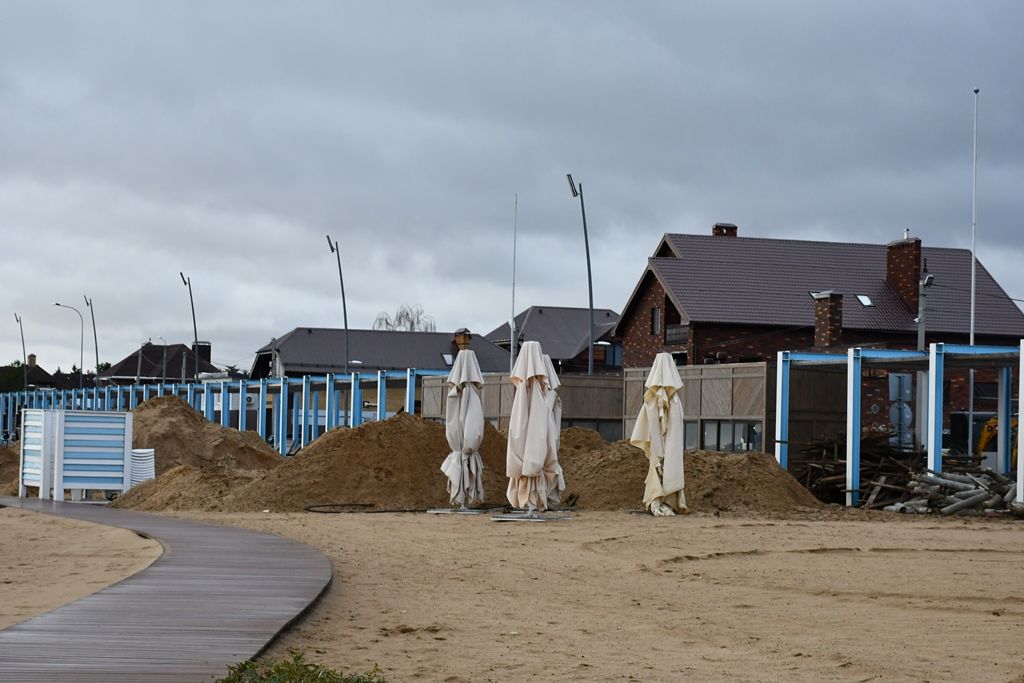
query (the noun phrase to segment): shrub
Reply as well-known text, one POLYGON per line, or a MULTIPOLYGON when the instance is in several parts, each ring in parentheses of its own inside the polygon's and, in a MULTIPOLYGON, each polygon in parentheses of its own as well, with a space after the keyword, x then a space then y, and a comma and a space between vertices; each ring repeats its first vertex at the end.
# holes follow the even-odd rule
POLYGON ((250 660, 230 667, 228 675, 217 683, 387 683, 376 666, 370 672, 351 674, 344 674, 320 665, 306 662, 302 653, 295 653, 291 659, 269 659, 260 661, 250 660))

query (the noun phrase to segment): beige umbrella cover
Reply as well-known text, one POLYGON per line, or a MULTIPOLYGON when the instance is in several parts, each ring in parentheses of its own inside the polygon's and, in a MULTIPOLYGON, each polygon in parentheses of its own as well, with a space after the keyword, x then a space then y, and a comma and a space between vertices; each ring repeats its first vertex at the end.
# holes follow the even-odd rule
POLYGON ((511 375, 511 380, 516 390, 509 422, 506 473, 509 478, 507 497, 511 505, 517 508, 545 510, 552 498, 557 502, 560 492, 561 480, 557 462, 557 431, 553 429, 553 413, 557 396, 551 388, 547 365, 544 361, 540 344, 534 341, 528 341, 523 344, 511 375))
POLYGON ((649 467, 643 501, 646 508, 656 515, 665 516, 687 511, 684 492, 684 474, 683 457, 685 445, 683 436, 684 416, 679 393, 683 384, 670 353, 659 353, 645 383, 644 403, 640 411, 630 440, 630 444, 642 448, 649 461, 649 467))
POLYGON ((447 380, 448 390, 446 401, 446 436, 451 451, 441 466, 441 470, 448 479, 448 490, 451 503, 464 507, 476 501, 482 501, 484 497, 482 474, 483 464, 478 450, 483 439, 484 423, 481 396, 481 391, 484 381, 475 353, 471 350, 460 350, 447 380))
POLYGON ((564 476, 558 460, 558 455, 560 444, 562 402, 557 392, 560 382, 549 354, 542 354, 545 365, 548 391, 547 403, 550 407, 551 423, 549 438, 548 456, 545 462, 545 472, 554 473, 554 486, 548 488, 548 506, 555 506, 560 502, 562 493, 565 488, 564 476))

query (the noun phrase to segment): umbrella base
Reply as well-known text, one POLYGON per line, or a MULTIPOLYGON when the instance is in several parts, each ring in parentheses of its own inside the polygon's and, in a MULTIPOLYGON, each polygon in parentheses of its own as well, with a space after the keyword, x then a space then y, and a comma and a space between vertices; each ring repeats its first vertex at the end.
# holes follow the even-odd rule
POLYGON ((492 515, 491 520, 497 522, 538 522, 565 521, 571 519, 571 514, 562 512, 541 512, 535 511, 518 511, 497 515, 492 515))

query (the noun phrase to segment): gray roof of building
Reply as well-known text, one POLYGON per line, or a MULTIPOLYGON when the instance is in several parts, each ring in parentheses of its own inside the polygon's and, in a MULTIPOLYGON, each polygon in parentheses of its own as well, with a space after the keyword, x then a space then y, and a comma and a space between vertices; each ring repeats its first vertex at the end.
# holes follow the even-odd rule
MULTIPOLYGON (((130 354, 99 374, 100 378, 133 378, 138 376, 149 379, 163 377, 165 350, 166 348, 166 374, 169 381, 174 381, 181 378, 183 358, 185 365, 184 376, 190 380, 195 374, 195 355, 190 346, 182 344, 171 344, 165 345, 146 343, 130 354), (141 354, 141 370, 140 367, 140 352, 141 354)), ((200 357, 199 373, 218 372, 218 367, 200 357)))
MULTIPOLYGON (((458 350, 454 343, 454 332, 416 332, 349 329, 349 359, 360 363, 350 363, 349 371, 372 372, 379 370, 403 370, 409 368, 437 370, 450 369, 442 354, 456 355, 458 350)), ((257 365, 266 360, 275 345, 286 373, 319 374, 342 372, 344 368, 345 333, 344 329, 299 327, 259 349, 253 368, 253 376, 258 376, 257 365)), ((475 352, 483 372, 508 371, 509 359, 507 352, 477 334, 472 334, 470 348, 475 352)))
MULTIPOLYGON (((543 351, 555 361, 573 359, 589 346, 589 308, 545 306, 532 306, 514 316, 520 339, 524 341, 536 341, 540 343, 543 351)), ((594 308, 594 333, 595 341, 607 335, 613 330, 619 319, 619 314, 612 310, 594 308)), ((504 342, 510 340, 509 326, 507 322, 485 335, 487 339, 493 342, 504 342)))
MULTIPOLYGON (((897 293, 886 282, 886 245, 696 235, 666 234, 665 240, 677 257, 652 257, 648 264, 687 321, 759 325, 814 326, 813 292, 832 290, 843 294, 843 328, 903 332, 916 331, 916 311, 909 311, 897 293), (857 294, 869 296, 874 306, 863 306, 857 299, 857 294)), ((924 246, 921 254, 934 281, 927 298, 927 327, 929 331, 967 334, 969 327, 971 253, 967 250, 924 246)), ((977 272, 976 334, 1024 337, 1024 314, 979 261, 977 272)))

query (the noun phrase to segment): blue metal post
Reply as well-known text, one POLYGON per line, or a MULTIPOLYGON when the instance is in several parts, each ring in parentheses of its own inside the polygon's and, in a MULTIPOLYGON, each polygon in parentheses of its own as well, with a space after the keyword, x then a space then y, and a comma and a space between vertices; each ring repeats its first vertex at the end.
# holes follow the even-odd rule
POLYGON ((117 412, 122 412, 124 407, 123 387, 119 385, 114 388, 115 396, 115 406, 117 412))
POLYGON ((266 412, 268 388, 268 383, 266 378, 261 378, 259 386, 259 396, 257 406, 257 432, 260 437, 265 440, 267 435, 267 425, 266 412))
POLYGON ((195 387, 194 383, 189 383, 186 388, 186 402, 194 409, 196 408, 195 401, 195 387))
POLYGON ((300 428, 301 432, 300 441, 301 447, 305 447, 308 442, 308 438, 310 427, 310 420, 309 409, 311 389, 310 384, 311 380, 309 375, 305 375, 302 379, 301 408, 301 424, 300 428))
POLYGON ((363 423, 363 394, 361 385, 360 374, 357 372, 351 374, 351 400, 350 411, 351 417, 350 422, 352 427, 357 427, 363 423))
POLYGON ((405 411, 410 415, 415 414, 415 401, 416 379, 416 369, 410 367, 406 372, 406 384, 405 407, 405 411))
POLYGON ((776 459, 782 469, 788 469, 789 411, 789 386, 791 366, 790 351, 785 351, 778 352, 777 367, 776 396, 775 406, 776 412, 775 437, 776 441, 775 448, 776 459))
POLYGON ((103 410, 106 411, 111 411, 111 388, 109 384, 104 387, 103 410))
POLYGON ((239 381, 239 410, 238 431, 246 431, 247 427, 247 410, 248 388, 247 380, 243 379, 239 381))
POLYGON ((337 395, 335 391, 335 375, 329 372, 326 376, 325 390, 326 412, 326 430, 331 432, 337 425, 338 410, 337 403, 337 395))
POLYGON ((376 389, 377 399, 377 420, 382 421, 387 419, 387 375, 386 371, 380 370, 377 374, 377 385, 376 389))
POLYGON ((213 388, 211 382, 205 382, 203 388, 203 400, 204 416, 209 422, 214 422, 215 413, 214 409, 213 388))
POLYGON ((855 506, 859 504, 861 432, 861 348, 850 348, 848 352, 847 377, 847 427, 846 450, 846 506, 855 506))
POLYGON ((223 380, 220 384, 221 410, 220 423, 224 427, 230 427, 231 405, 231 395, 229 383, 223 380))
POLYGON ((1005 367, 999 369, 998 382, 998 401, 997 416, 998 424, 997 447, 997 471, 1004 474, 1010 473, 1011 469, 1012 434, 1010 426, 1012 411, 1012 367, 1005 367))
POLYGON ((133 411, 137 408, 138 404, 138 387, 133 384, 128 388, 129 394, 129 410, 133 411))
POLYGON ((941 343, 931 343, 929 353, 929 388, 928 409, 930 413, 928 423, 928 468, 936 472, 942 472, 942 438, 944 398, 943 394, 945 345, 941 343))
POLYGON ((302 400, 303 394, 300 383, 300 389, 295 394, 292 401, 292 417, 291 434, 292 448, 298 443, 300 447, 304 445, 303 440, 303 435, 301 425, 301 417, 300 413, 305 413, 305 409, 298 404, 305 402, 302 400))
POLYGON ((1018 420, 1017 445, 1018 454, 1017 461, 1017 489, 1016 502, 1019 504, 1024 504, 1024 448, 1022 448, 1022 433, 1024 433, 1024 425, 1019 424, 1024 416, 1019 414, 1024 411, 1020 411, 1021 401, 1024 401, 1024 339, 1020 341, 1019 357, 1018 380, 1018 411, 1019 415, 1018 420))
POLYGON ((278 404, 278 423, 275 428, 278 448, 282 456, 286 455, 288 451, 287 442, 288 424, 289 426, 288 413, 289 404, 288 399, 288 378, 282 377, 280 381, 280 392, 278 404))

